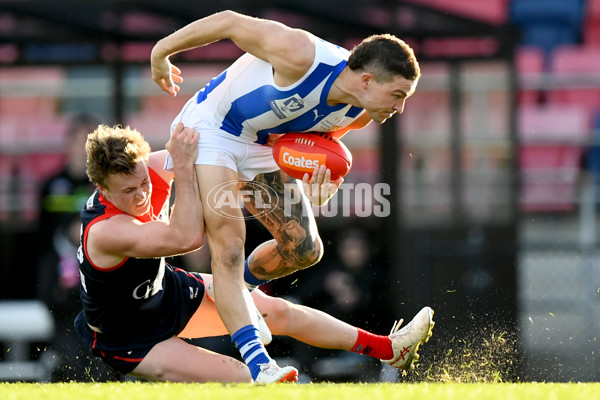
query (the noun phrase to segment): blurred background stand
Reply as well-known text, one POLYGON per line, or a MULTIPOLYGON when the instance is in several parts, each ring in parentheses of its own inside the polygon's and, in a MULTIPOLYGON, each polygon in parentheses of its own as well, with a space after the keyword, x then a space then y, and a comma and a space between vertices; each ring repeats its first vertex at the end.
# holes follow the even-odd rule
POLYGON ((54 319, 45 304, 36 300, 16 300, 14 301, 0 301, 0 345, 2 349, 0 356, 0 381, 10 381, 49 382, 51 378, 51 372, 58 360, 55 352, 47 349, 47 344, 53 339, 55 331, 54 319))

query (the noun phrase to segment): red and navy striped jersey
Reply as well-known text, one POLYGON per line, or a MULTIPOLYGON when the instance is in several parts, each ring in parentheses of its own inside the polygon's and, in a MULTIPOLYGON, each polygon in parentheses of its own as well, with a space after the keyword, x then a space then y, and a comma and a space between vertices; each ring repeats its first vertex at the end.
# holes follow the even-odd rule
MULTIPOLYGON (((94 265, 87 255, 87 237, 90 227, 96 223, 123 212, 107 201, 97 189, 88 201, 82 212, 81 243, 78 254, 81 283, 81 296, 85 317, 89 324, 100 329, 105 334, 129 332, 134 336, 140 329, 146 330, 152 326, 155 319, 167 317, 175 304, 169 296, 164 295, 170 291, 169 285, 175 285, 175 281, 171 276, 173 271, 165 262, 164 258, 140 258, 126 257, 118 264, 111 268, 101 269, 94 265)), ((149 169, 152 186, 151 199, 152 207, 148 213, 136 218, 143 223, 161 218, 161 213, 167 212, 171 186, 166 182, 153 170, 149 169)))

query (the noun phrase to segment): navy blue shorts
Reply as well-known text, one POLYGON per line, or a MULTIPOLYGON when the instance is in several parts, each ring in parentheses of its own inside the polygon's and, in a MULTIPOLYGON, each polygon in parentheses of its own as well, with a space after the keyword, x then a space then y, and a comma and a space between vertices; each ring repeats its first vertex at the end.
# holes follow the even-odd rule
MULTIPOLYGON (((127 374, 134 370, 155 345, 179 334, 185 327, 201 303, 204 293, 204 283, 200 275, 201 274, 175 269, 172 275, 175 279, 176 285, 166 285, 164 289, 175 293, 168 293, 168 298, 173 299, 172 306, 163 318, 156 318, 156 322, 151 321, 138 332, 112 330, 110 335, 96 332, 88 326, 83 310, 76 318, 74 324, 76 330, 85 343, 89 345, 93 354, 101 358, 103 362, 123 374, 127 374), (192 290, 197 290, 198 296, 189 296, 192 290)), ((116 313, 122 310, 115 310, 116 313)))
POLYGON ((124 347, 119 351, 116 346, 110 346, 100 333, 93 331, 86 322, 83 311, 75 318, 75 326, 76 330, 82 338, 87 344, 91 344, 91 348, 92 354, 102 359, 103 362, 122 374, 127 374, 134 370, 149 352, 155 344, 159 343, 162 339, 151 345, 140 347, 137 343, 134 347, 128 348, 124 347), (114 347, 114 350, 109 350, 104 347, 114 347))

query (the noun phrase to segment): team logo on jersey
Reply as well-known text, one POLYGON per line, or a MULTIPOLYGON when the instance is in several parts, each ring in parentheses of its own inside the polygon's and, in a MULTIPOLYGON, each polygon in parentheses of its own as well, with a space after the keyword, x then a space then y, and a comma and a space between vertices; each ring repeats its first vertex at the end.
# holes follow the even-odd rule
POLYGON ((269 102, 271 108, 278 118, 283 119, 290 117, 294 113, 304 108, 304 100, 297 94, 296 94, 284 99, 276 99, 269 102))

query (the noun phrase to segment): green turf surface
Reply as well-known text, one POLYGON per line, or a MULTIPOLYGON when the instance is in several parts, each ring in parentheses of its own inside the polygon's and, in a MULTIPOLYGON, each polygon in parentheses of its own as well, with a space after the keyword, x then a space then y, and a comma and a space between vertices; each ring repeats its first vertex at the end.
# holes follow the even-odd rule
POLYGON ((600 383, 471 383, 357 384, 281 384, 266 386, 256 386, 248 384, 231 385, 215 384, 185 384, 127 382, 123 383, 99 383, 93 384, 74 383, 54 384, 0 383, 0 400, 93 400, 97 399, 152 400, 174 399, 181 400, 195 399, 252 400, 305 400, 318 399, 335 400, 420 399, 443 400, 447 399, 474 400, 498 400, 597 399, 600 395, 600 383))

